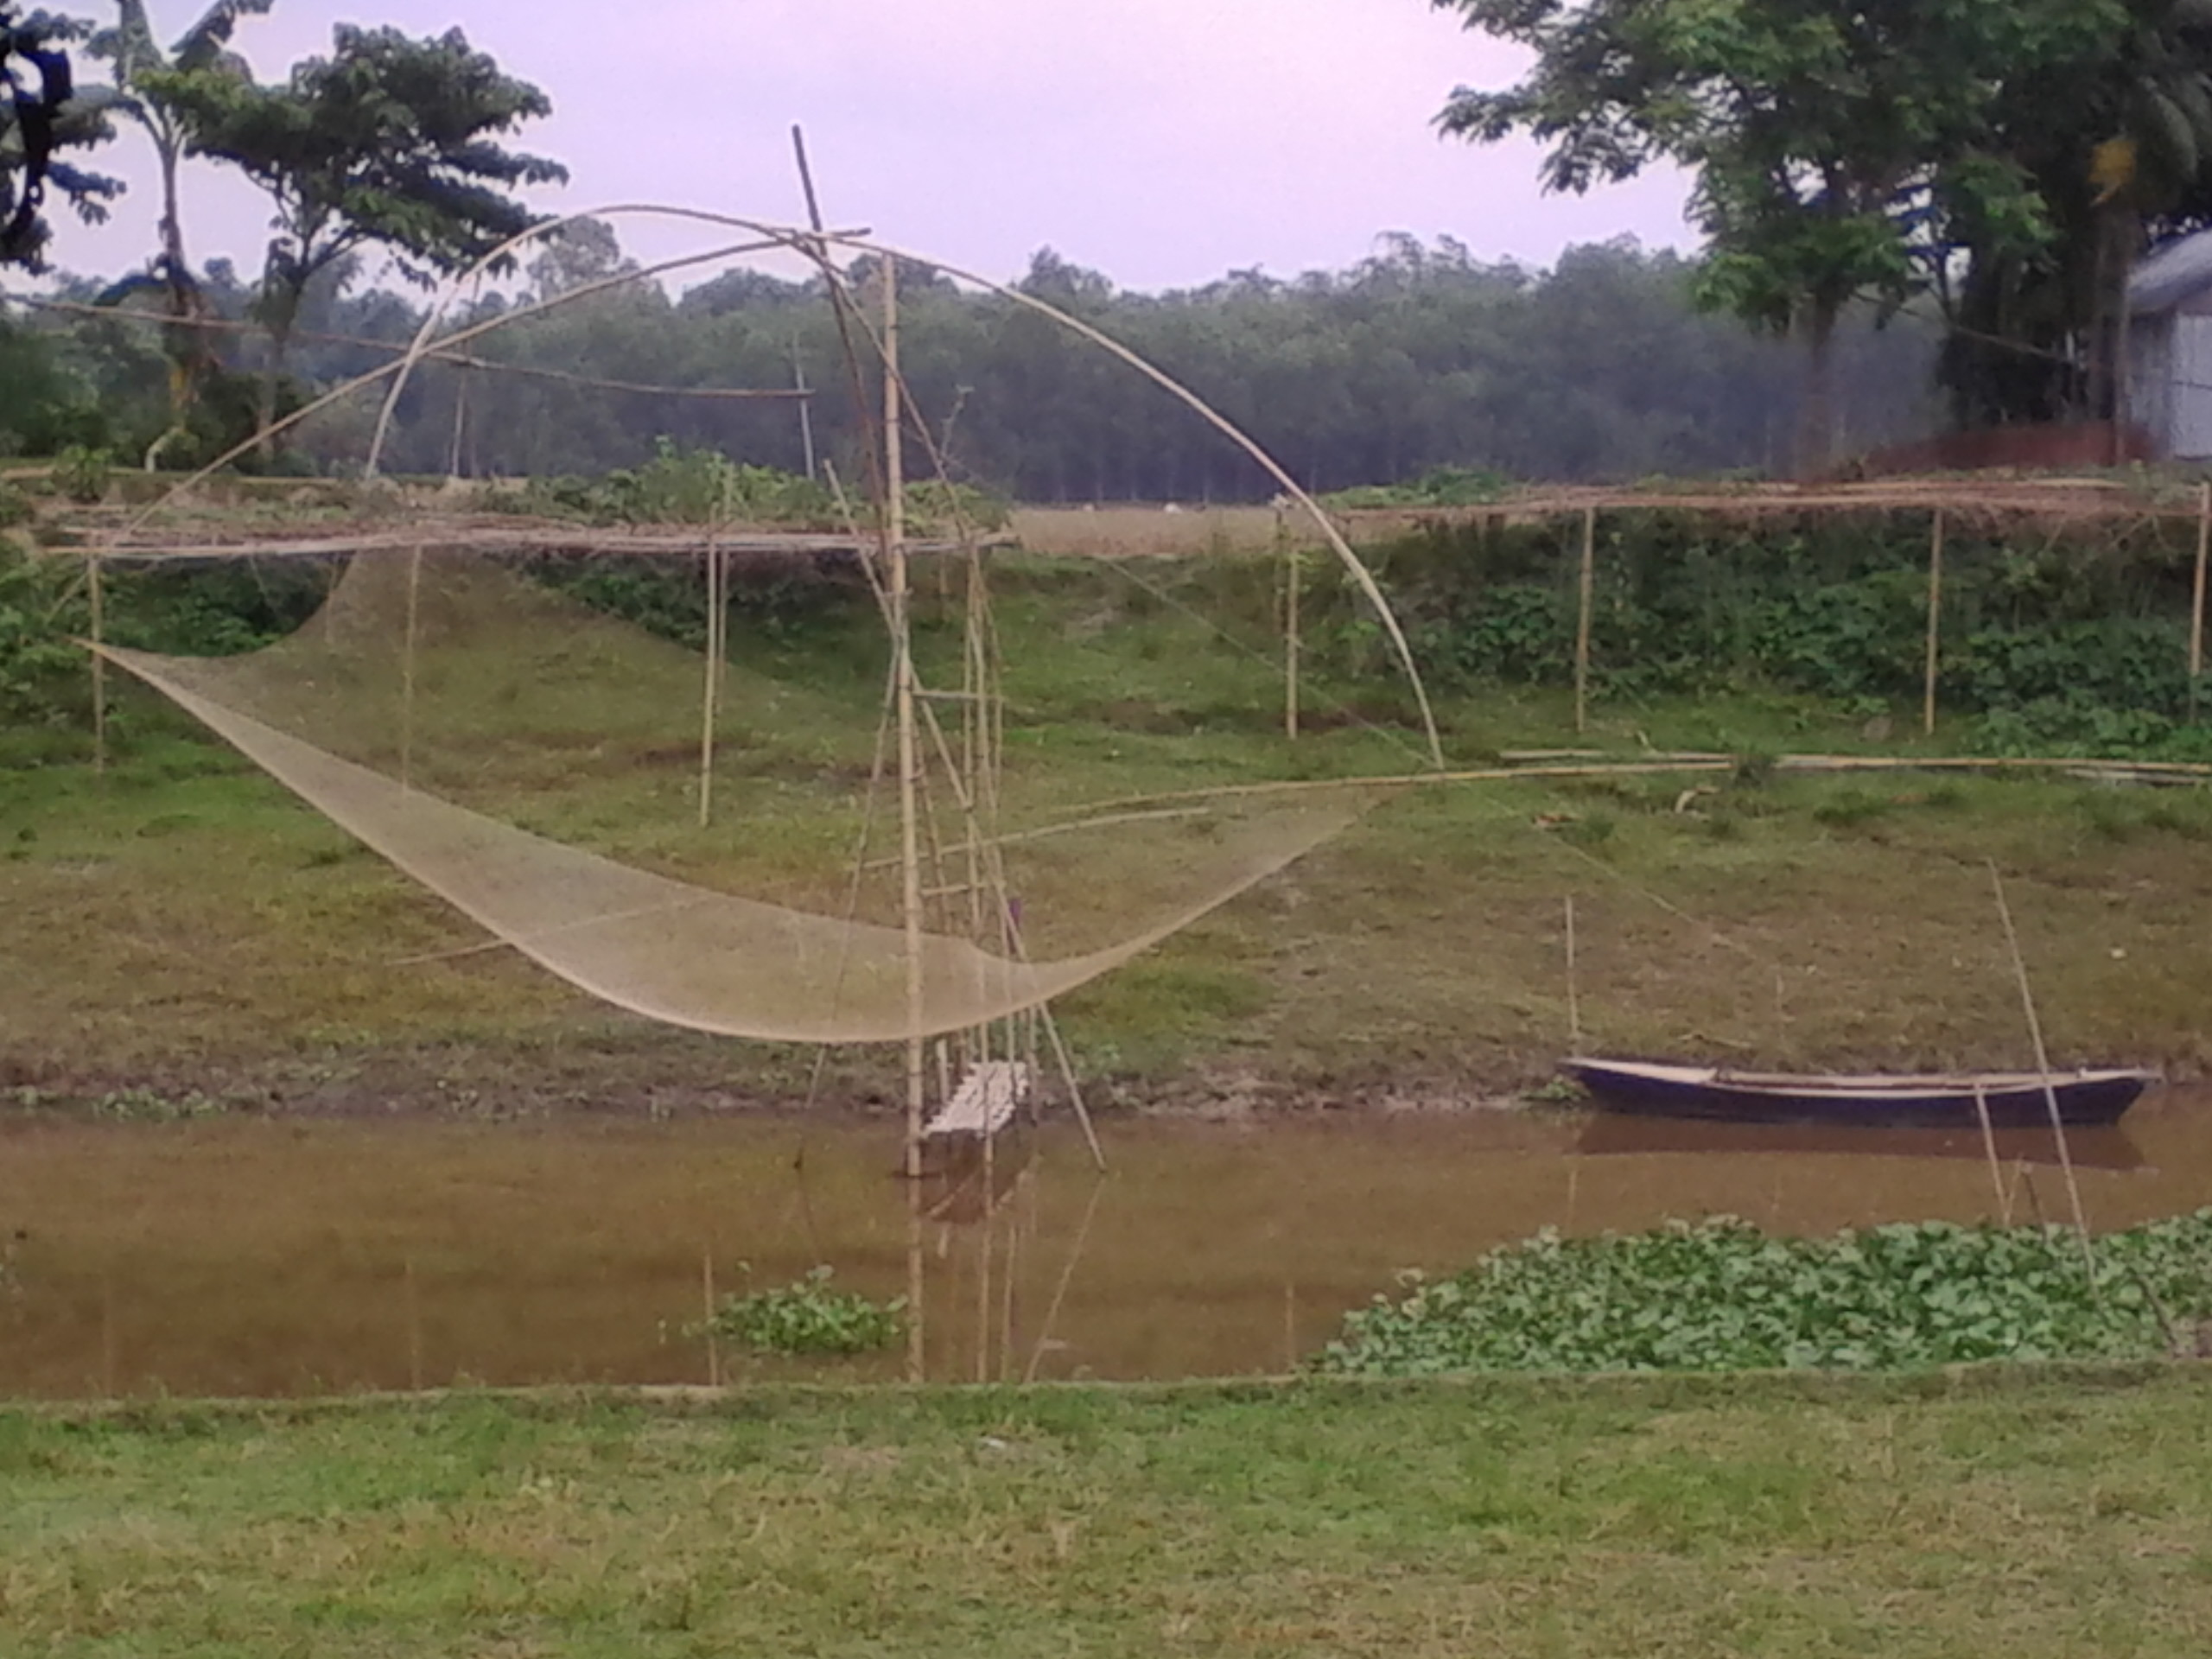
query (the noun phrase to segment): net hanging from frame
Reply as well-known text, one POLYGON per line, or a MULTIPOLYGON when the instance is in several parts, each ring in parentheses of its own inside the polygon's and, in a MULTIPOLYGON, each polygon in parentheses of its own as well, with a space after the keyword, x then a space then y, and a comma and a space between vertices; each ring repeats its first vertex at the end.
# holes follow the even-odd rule
MULTIPOLYGON (((922 938, 918 1025, 911 1016, 893 835, 877 826, 878 855, 853 868, 855 832, 869 810, 866 737, 880 683, 855 663, 848 698, 734 664, 722 696, 726 755, 715 825, 700 830, 686 802, 697 753, 702 657, 549 587, 542 573, 462 548, 355 556, 321 613, 284 640, 242 657, 188 659, 107 648, 106 655, 181 704, 321 813, 524 957, 606 1001, 663 1022, 742 1038, 827 1043, 893 1041, 971 1028, 1061 996, 1121 965, 1343 830, 1373 798, 1357 790, 1257 803, 1230 798, 1067 824, 1069 753, 1090 798, 1111 791, 1114 732, 1050 731, 1057 748, 1011 745, 985 803, 940 787, 931 794, 931 924, 922 938)), ((925 745, 950 776, 965 716, 947 701, 925 745)))

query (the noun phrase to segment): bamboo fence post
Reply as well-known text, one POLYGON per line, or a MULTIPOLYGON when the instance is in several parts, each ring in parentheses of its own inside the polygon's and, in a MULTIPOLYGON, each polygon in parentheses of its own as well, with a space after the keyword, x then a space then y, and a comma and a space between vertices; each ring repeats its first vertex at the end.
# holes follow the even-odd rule
POLYGON ((715 1329, 716 1297, 710 1244, 702 1249, 702 1281, 703 1318, 702 1328, 705 1338, 709 1387, 718 1389, 721 1386, 721 1372, 718 1340, 715 1329))
POLYGON ((1974 1088, 1975 1103, 1987 1165, 1999 1205, 2000 1224, 2007 1227, 2012 1224, 2012 1199, 2004 1180, 2000 1161, 1994 1137, 1993 1122, 1988 1109, 1984 1085, 1977 1080, 1974 1088))
POLYGON ((2189 696, 2190 720, 2196 720, 2203 663, 2203 641, 2209 553, 2212 553, 2212 480, 2200 486, 2199 515, 2194 575, 2189 665, 2190 687, 2189 696))
POLYGON ((1594 593, 1594 541, 1596 507, 1592 505, 1584 508, 1574 672, 1574 728, 1579 735, 1586 729, 1586 708, 1592 623, 1594 593))
POLYGON ((726 598, 724 591, 726 578, 723 556, 712 531, 704 556, 706 591, 706 645, 703 665, 699 791, 699 825, 703 830, 710 823, 717 715, 721 696, 725 650, 726 598))
POLYGON ((1944 540, 1944 512, 1939 506, 1934 512, 1932 519, 1928 591, 1923 702, 1923 733, 1931 735, 1936 729, 1942 551, 1944 540))
POLYGON ((424 1352, 416 1278, 413 1259, 410 1255, 404 1260, 404 1281, 408 1325, 410 1390, 419 1394, 423 1389, 424 1352))
POLYGON ((419 543, 410 550, 406 594, 406 612, 402 668, 402 723, 399 782, 403 794, 411 790, 411 762, 416 679, 416 652, 418 628, 419 590, 423 550, 419 543))
POLYGON ((88 558, 86 568, 91 640, 94 648, 90 657, 94 741, 94 774, 105 774, 107 758, 104 641, 104 586, 101 560, 96 555, 88 558))
POLYGON ((1298 550, 1291 544, 1287 533, 1286 509, 1279 504, 1274 509, 1275 541, 1285 564, 1285 664, 1286 683, 1285 724, 1286 736, 1294 741, 1300 734, 1300 682, 1301 669, 1301 645, 1300 617, 1301 561, 1298 550))
POLYGON ((1575 909, 1573 897, 1570 893, 1565 899, 1565 950, 1567 1005, 1570 1030, 1570 1053, 1580 1055, 1582 1051, 1577 977, 1577 942, 1575 909))

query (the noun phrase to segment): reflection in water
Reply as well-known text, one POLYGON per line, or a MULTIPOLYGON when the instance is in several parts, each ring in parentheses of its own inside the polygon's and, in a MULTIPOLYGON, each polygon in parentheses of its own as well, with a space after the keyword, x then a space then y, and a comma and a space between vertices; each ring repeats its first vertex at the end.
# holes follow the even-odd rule
MULTIPOLYGON (((1577 1151, 1590 1155, 1654 1154, 1957 1158, 1988 1162, 1993 1144, 1999 1165, 2062 1163, 2057 1141, 2048 1128, 1995 1128, 1986 1145, 1979 1128, 1855 1127, 1847 1125, 1737 1123, 1599 1112, 1592 1115, 1575 1143, 1577 1151)), ((2145 1168, 2144 1156, 2122 1125, 2075 1127, 2066 1130, 2066 1147, 2076 1167, 2125 1171, 2145 1168)))
MULTIPOLYGON (((0 1395, 282 1394, 454 1382, 705 1382, 709 1358, 696 1336, 704 1258, 723 1291, 784 1283, 826 1262, 841 1285, 886 1298, 905 1288, 911 1211, 891 1126, 729 1121, 656 1124, 566 1119, 528 1124, 221 1121, 139 1126, 0 1122, 0 1238, 24 1230, 0 1297, 0 1395)), ((2067 1204, 2044 1147, 2007 1138, 1996 1189, 1975 1135, 1876 1135, 1877 1156, 1783 1127, 1753 1131, 1510 1113, 1376 1114, 1245 1124, 1135 1121, 1104 1125, 1111 1174, 1099 1179, 1072 1130, 1046 1128, 987 1211, 950 1205, 919 1219, 926 1373, 942 1379, 1172 1376, 1280 1370, 1409 1266, 1445 1272, 1539 1228, 1631 1230, 1672 1217, 1734 1212, 1771 1230, 1814 1233, 1892 1219, 2065 1217, 2067 1204)), ((2114 1227, 2212 1203, 2212 1093, 2170 1088, 2145 1097, 2120 1139, 2071 1141, 2092 1224, 2114 1227)), ((791 1375, 790 1369, 724 1353, 731 1378, 791 1375)), ((895 1378, 905 1362, 896 1352, 831 1374, 895 1378)))

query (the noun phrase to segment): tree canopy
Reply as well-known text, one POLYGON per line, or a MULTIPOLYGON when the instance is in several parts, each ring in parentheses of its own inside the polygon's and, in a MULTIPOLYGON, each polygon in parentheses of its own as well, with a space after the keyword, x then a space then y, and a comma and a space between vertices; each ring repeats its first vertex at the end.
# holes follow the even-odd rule
POLYGON ((113 134, 106 114, 115 100, 111 88, 78 89, 67 43, 83 38, 83 25, 40 10, 21 15, 13 4, 0 3, 0 267, 12 263, 38 269, 50 232, 41 212, 50 188, 89 223, 105 218, 107 203, 123 187, 113 179, 77 168, 61 152, 103 143, 113 134))

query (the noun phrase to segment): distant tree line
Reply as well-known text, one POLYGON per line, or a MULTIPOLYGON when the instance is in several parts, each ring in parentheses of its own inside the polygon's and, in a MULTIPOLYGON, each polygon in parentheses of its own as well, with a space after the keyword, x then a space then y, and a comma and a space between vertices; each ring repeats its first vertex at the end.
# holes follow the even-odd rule
MULTIPOLYGON (((1568 250, 1549 272, 1475 260, 1458 244, 1391 237, 1357 267, 1281 280, 1248 270, 1194 290, 1135 294, 1044 250, 1019 285, 1120 339, 1191 386, 1316 490, 1406 481, 1440 467, 1480 467, 1519 478, 1591 480, 1784 467, 1804 370, 1797 355, 1691 304, 1695 263, 1623 241, 1568 250)), ((660 438, 800 473, 809 460, 798 404, 615 391, 587 381, 688 388, 814 389, 808 412, 817 465, 859 486, 862 446, 825 285, 738 270, 673 296, 648 281, 591 294, 485 336, 468 349, 485 361, 538 374, 431 364, 417 372, 397 413, 386 470, 479 476, 584 474, 640 464, 660 438)), ((901 270, 903 368, 957 476, 1033 502, 1249 499, 1273 489, 1260 470, 1144 379, 1040 315, 920 268, 901 270)), ((75 387, 73 416, 32 423, 0 393, 0 442, 31 447, 62 430, 129 452, 162 425, 166 355, 156 331, 117 321, 50 318, 5 351, 44 343, 48 382, 75 387)), ((420 323, 419 302, 385 288, 353 289, 353 262, 340 260, 306 284, 291 323, 287 360, 296 395, 375 366, 420 323)), ((1855 448, 1923 434, 1932 415, 1933 336, 1912 320, 1853 316, 1840 334, 1839 410, 1855 448)), ((611 229, 588 222, 533 260, 524 298, 570 291, 626 268, 611 229)), ((374 405, 366 398, 312 425, 297 441, 302 460, 338 468, 359 458, 374 405)), ((257 303, 253 289, 219 260, 198 285, 212 317, 245 319, 257 303)), ((245 332, 210 336, 218 361, 240 369, 267 349, 245 332)), ((470 321, 518 302, 493 296, 457 314, 470 321)), ((92 301, 105 285, 78 280, 63 292, 92 301)))

